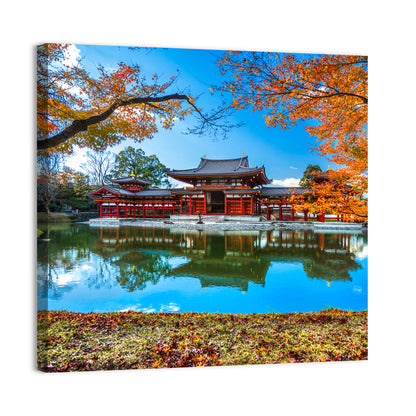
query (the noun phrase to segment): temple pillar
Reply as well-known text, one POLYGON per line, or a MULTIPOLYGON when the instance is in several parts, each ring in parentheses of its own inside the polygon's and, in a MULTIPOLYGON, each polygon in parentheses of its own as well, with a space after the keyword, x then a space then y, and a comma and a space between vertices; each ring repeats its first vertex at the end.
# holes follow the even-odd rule
POLYGON ((119 204, 120 203, 116 202, 116 218, 119 218, 119 204))
POLYGON ((102 213, 103 210, 102 203, 100 203, 100 218, 104 217, 103 216, 103 211, 102 213))
POLYGON ((325 249, 325 237, 323 233, 320 233, 318 236, 318 241, 320 249, 323 250, 325 249))

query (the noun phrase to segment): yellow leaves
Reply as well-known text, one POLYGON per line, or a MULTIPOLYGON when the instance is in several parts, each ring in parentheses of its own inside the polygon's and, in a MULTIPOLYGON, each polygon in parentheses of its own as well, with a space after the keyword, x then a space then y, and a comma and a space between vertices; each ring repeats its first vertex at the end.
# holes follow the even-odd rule
POLYGON ((152 366, 154 367, 152 368, 160 368, 164 366, 162 365, 164 361, 163 358, 159 358, 158 360, 154 362, 152 366))

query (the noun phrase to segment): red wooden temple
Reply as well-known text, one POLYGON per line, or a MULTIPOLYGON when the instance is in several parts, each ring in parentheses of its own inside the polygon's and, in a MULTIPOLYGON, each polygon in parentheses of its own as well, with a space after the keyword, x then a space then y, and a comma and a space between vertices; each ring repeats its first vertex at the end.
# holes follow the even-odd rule
POLYGON ((238 159, 216 160, 202 158, 197 168, 182 170, 169 170, 167 175, 177 180, 190 184, 192 188, 173 189, 172 193, 180 199, 180 214, 194 214, 201 212, 205 214, 246 215, 260 214, 259 197, 261 186, 271 183, 266 176, 264 166, 249 168, 247 156, 238 159))
POLYGON ((136 176, 130 176, 111 180, 114 185, 104 185, 91 194, 97 198, 93 201, 99 205, 100 218, 165 218, 173 214, 186 215, 202 213, 208 215, 242 215, 246 216, 265 215, 268 220, 272 219, 289 221, 302 220, 308 220, 307 212, 302 214, 296 213, 290 201, 290 196, 294 193, 306 192, 307 188, 295 187, 272 187, 268 186, 271 182, 266 176, 264 166, 258 167, 249 167, 248 157, 218 160, 202 158, 199 164, 196 168, 182 170, 170 170, 165 173, 170 177, 190 185, 189 187, 167 189, 163 188, 148 188, 153 184, 136 176))
POLYGON ((104 185, 100 188, 91 194, 97 198, 93 201, 99 205, 100 213, 100 218, 150 218, 160 217, 165 218, 165 214, 174 214, 176 201, 169 189, 144 189, 144 187, 150 186, 151 183, 135 176, 130 176, 111 180, 118 186, 104 185))

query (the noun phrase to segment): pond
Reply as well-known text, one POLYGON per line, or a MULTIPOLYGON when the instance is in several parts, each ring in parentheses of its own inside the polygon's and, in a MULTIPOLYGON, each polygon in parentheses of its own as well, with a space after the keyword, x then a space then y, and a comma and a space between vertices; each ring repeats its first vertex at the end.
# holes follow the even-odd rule
POLYGON ((353 233, 315 233, 311 231, 230 231, 212 232, 134 227, 91 227, 85 224, 54 225, 50 224, 38 242, 38 310, 65 310, 75 312, 106 312, 130 310, 148 312, 262 313, 273 312, 306 312, 334 308, 357 311, 367 309, 367 235, 353 233))

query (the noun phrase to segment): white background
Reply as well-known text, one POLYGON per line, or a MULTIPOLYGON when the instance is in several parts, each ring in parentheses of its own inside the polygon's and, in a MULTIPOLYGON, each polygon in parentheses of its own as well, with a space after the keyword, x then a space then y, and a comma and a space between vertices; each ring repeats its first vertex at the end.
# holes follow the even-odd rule
POLYGON ((289 1, 283 3, 275 1, 158 1, 153 3, 136 1, 79 1, 63 2, 38 0, 27 4, 7 2, 2 6, 1 115, 1 181, 2 266, 1 277, 1 372, 0 409, 5 414, 55 415, 198 414, 371 415, 380 413, 401 415, 414 413, 415 335, 415 228, 414 224, 415 104, 414 13, 410 1, 379 2, 289 1), (256 49, 286 52, 305 52, 367 54, 370 61, 370 225, 369 241, 370 275, 370 356, 368 362, 309 364, 193 369, 155 370, 59 374, 43 374, 35 370, 35 178, 35 45, 43 42, 71 42, 75 43, 222 49, 256 49))

